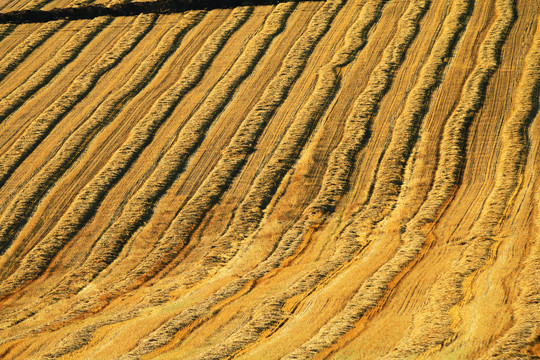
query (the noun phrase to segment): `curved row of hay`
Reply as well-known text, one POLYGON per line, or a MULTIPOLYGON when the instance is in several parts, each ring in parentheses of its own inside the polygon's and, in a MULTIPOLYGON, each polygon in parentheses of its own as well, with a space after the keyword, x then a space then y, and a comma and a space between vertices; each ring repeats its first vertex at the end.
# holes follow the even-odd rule
MULTIPOLYGON (((379 14, 383 2, 372 1, 367 4, 346 36, 346 45, 337 52, 330 64, 319 71, 317 82, 305 106, 300 110, 296 119, 292 122, 280 143, 265 166, 258 174, 246 197, 238 209, 230 226, 218 245, 213 247, 211 255, 207 258, 211 264, 216 261, 225 263, 235 255, 224 253, 228 246, 233 247, 239 240, 233 238, 243 234, 248 234, 256 228, 262 216, 262 212, 277 189, 280 180, 290 168, 305 142, 309 129, 313 128, 313 124, 324 111, 339 79, 335 74, 338 67, 347 65, 348 61, 344 57, 349 54, 349 61, 360 49, 365 41, 359 34, 365 34, 379 14), (244 226, 247 231, 239 232, 244 226)), ((271 256, 243 277, 225 286, 212 296, 201 303, 187 309, 178 316, 166 323, 143 341, 133 353, 138 355, 143 354, 155 348, 157 344, 165 344, 170 337, 196 319, 195 314, 202 316, 214 306, 232 296, 247 283, 264 275, 281 264, 285 257, 297 248, 301 237, 295 238, 287 233, 271 256)), ((219 349, 201 355, 202 358, 225 357, 230 351, 237 351, 237 347, 247 343, 258 336, 258 333, 272 323, 269 322, 255 330, 249 329, 239 336, 231 340, 233 349, 227 349, 227 344, 221 344, 219 349)), ((312 21, 313 27, 309 26, 305 39, 301 37, 289 54, 294 59, 299 55, 295 53, 305 49, 304 41, 312 42, 313 35, 322 32, 332 18, 331 13, 323 6, 319 11, 327 15, 324 23, 315 15, 312 21)), ((304 232, 310 227, 303 222, 294 227, 295 231, 302 227, 304 232)), ((328 2, 337 12, 339 3, 328 2)), ((287 68, 291 68, 288 64, 289 57, 283 62, 287 68)), ((200 273, 194 277, 195 281, 200 280, 200 273)), ((302 57, 294 62, 300 62, 302 57)), ((309 210, 308 214, 315 211, 309 210)))
MULTIPOLYGON (((11 149, 2 155, 2 167, 1 180, 2 184, 12 171, 41 140, 49 131, 79 100, 90 92, 92 87, 103 73, 110 70, 127 52, 131 51, 139 39, 145 35, 153 23, 152 17, 143 16, 134 23, 133 29, 122 37, 111 51, 105 54, 89 69, 77 77, 63 95, 52 104, 36 119, 25 129, 25 133, 13 144, 11 149)), ((6 215, 0 220, 2 224, 0 232, 3 240, 8 241, 14 237, 32 211, 36 203, 43 195, 75 160, 93 134, 106 124, 109 116, 101 116, 96 120, 97 115, 89 119, 88 123, 78 129, 68 138, 61 148, 40 170, 11 201, 4 210, 6 215)))
MULTIPOLYGON (((408 96, 404 109, 396 122, 393 133, 398 136, 390 142, 384 158, 381 162, 378 175, 378 181, 372 195, 373 207, 380 207, 389 202, 384 197, 392 199, 395 193, 400 191, 400 184, 406 164, 411 153, 421 122, 427 111, 434 88, 440 83, 442 74, 446 64, 445 59, 451 57, 455 45, 461 34, 472 6, 470 2, 463 1, 452 5, 450 12, 445 20, 441 33, 434 46, 429 58, 420 72, 418 80, 408 96), (387 190, 378 190, 381 188, 390 188, 387 190), (387 196, 379 195, 379 192, 387 196)), ((340 313, 321 329, 317 335, 288 357, 293 358, 306 358, 321 351, 335 342, 345 333, 371 308, 375 307, 388 289, 388 285, 410 261, 418 255, 406 254, 401 248, 394 258, 378 269, 362 286, 357 293, 340 313)), ((363 229, 365 221, 361 221, 359 227, 355 222, 346 229, 345 237, 356 237, 359 244, 366 243, 370 232, 363 229)), ((342 264, 344 260, 350 261, 353 249, 358 247, 351 245, 349 249, 335 257, 340 260, 334 268, 342 264)), ((403 242, 410 246, 409 233, 408 228, 403 235, 403 242)), ((379 215, 370 218, 371 223, 370 227, 374 226, 379 215)), ((365 214, 359 215, 368 217, 372 210, 368 207, 365 214)))
POLYGON ((44 26, 27 38, 5 57, 0 62, 0 81, 19 64, 36 48, 42 45, 45 40, 50 37, 50 35, 62 28, 67 22, 61 21, 46 23, 44 26))
MULTIPOLYGON (((489 197, 492 201, 488 202, 489 206, 484 213, 483 222, 479 222, 476 230, 482 233, 473 235, 477 238, 481 236, 492 236, 496 231, 503 218, 511 198, 515 197, 517 187, 522 185, 524 166, 527 162, 527 154, 529 146, 527 135, 529 127, 533 119, 534 109, 538 109, 540 82, 540 26, 537 22, 534 41, 527 55, 516 94, 513 100, 514 108, 510 117, 505 124, 501 136, 501 143, 502 153, 500 161, 497 166, 501 169, 497 175, 495 186, 489 197)), ((531 249, 531 253, 524 262, 524 267, 519 276, 519 281, 521 292, 514 306, 516 310, 515 323, 512 328, 491 347, 486 354, 486 358, 497 358, 503 356, 520 356, 520 352, 529 343, 534 342, 535 330, 540 315, 537 300, 540 267, 537 236, 531 249)), ((540 223, 537 212, 535 223, 537 227, 540 223)), ((535 195, 538 204, 538 191, 535 195)), ((476 266, 486 266, 480 263, 476 266)))
MULTIPOLYGON (((2 65, 4 65, 4 60, 7 64, 8 68, 2 72, 12 70, 14 65, 24 59, 24 56, 41 44, 43 41, 50 33, 59 29, 67 22, 60 20, 46 24, 42 28, 43 32, 36 33, 31 36, 13 53, 2 60, 2 65)), ((28 10, 36 10, 47 4, 49 0, 32 0, 21 9, 28 10)), ((13 24, 0 24, 0 40, 9 35, 17 26, 13 24)), ((91 2, 91 0, 87 1, 83 0, 78 0, 73 2, 74 7, 78 4, 91 2)), ((4 12, 5 8, 2 9, 4 12)))
MULTIPOLYGON (((528 194, 539 188, 535 180, 539 66, 536 6, 517 0, 492 0, 481 6, 470 1, 386 0, 329 0, 160 15, 3 27, 7 55, 0 63, 0 85, 6 85, 1 102, 7 108, 0 131, 1 207, 0 308, 0 356, 7 358, 247 358, 402 358, 458 356, 495 358, 532 357, 537 353, 537 247, 515 228, 534 230, 532 222, 538 212, 538 200, 528 194), (491 303, 488 296, 501 287, 505 293, 492 300, 503 316, 492 329, 474 321, 490 315, 481 305, 491 303), (505 93, 507 105, 496 107, 498 94, 505 93), (512 271, 521 271, 517 283, 509 276, 512 271), (55 43, 55 57, 43 49, 55 43), (490 164, 480 172, 475 161, 490 164), (467 337, 484 341, 465 345, 467 337), (493 126, 483 124, 496 116, 493 126)), ((51 1, 20 3, 29 8, 64 6, 67 1, 51 1)))
MULTIPOLYGON (((44 85, 61 69, 69 62, 73 60, 87 43, 101 30, 110 23, 111 19, 106 17, 93 19, 90 24, 74 35, 61 51, 55 54, 55 57, 42 67, 13 92, 0 101, 0 119, 2 121, 14 111, 27 99, 37 91, 44 85)), ((25 153, 26 142, 19 144, 17 148, 14 147, 13 153, 15 153, 16 149, 21 148, 20 152, 27 154, 28 150, 25 153)), ((30 144, 34 144, 30 140, 30 144)))
MULTIPOLYGON (((488 34, 481 46, 476 66, 465 85, 460 102, 446 124, 440 152, 440 163, 435 179, 433 187, 417 218, 409 225, 411 229, 421 229, 423 222, 435 219, 439 208, 448 200, 459 179, 461 164, 468 127, 473 117, 481 107, 489 78, 496 69, 502 45, 514 20, 514 3, 510 1, 497 1, 497 19, 492 25, 488 34)), ((387 356, 391 358, 400 358, 424 351, 446 340, 452 334, 449 330, 451 321, 448 317, 448 311, 461 297, 459 283, 468 275, 479 267, 475 262, 481 262, 485 255, 480 252, 472 254, 466 250, 455 266, 462 269, 443 274, 433 290, 433 296, 427 305, 425 313, 418 314, 417 322, 409 338, 403 340, 402 344, 392 353, 387 356)), ((417 246, 412 246, 416 252, 424 245, 425 241, 420 231, 416 230, 417 246)), ((473 241, 472 249, 477 247, 482 240, 473 241)), ((509 199, 505 198, 500 202, 506 206, 509 199)))
MULTIPOLYGON (((272 327, 278 322, 281 327, 286 317, 282 309, 286 301, 303 293, 312 291, 328 274, 337 268, 353 254, 357 248, 356 244, 349 244, 341 239, 336 239, 337 248, 336 255, 329 259, 316 269, 310 272, 301 278, 288 289, 277 295, 271 297, 262 304, 260 309, 256 309, 253 318, 247 326, 241 329, 229 339, 229 343, 221 344, 209 353, 202 354, 201 358, 222 358, 224 352, 226 357, 232 351, 226 347, 234 347, 233 351, 237 351, 239 346, 243 346, 256 338, 260 332, 272 327)), ((417 25, 427 6, 426 2, 420 1, 411 3, 401 18, 394 38, 385 51, 383 58, 371 75, 368 85, 357 102, 351 117, 355 118, 372 116, 373 107, 365 104, 376 104, 378 99, 383 95, 397 67, 401 62, 409 45, 414 37, 417 25), (369 100, 365 98, 369 95, 369 100)), ((313 224, 310 215, 324 210, 328 205, 320 206, 320 199, 316 199, 315 206, 308 207, 302 221, 294 225, 291 231, 287 232, 282 240, 287 246, 286 255, 280 253, 280 246, 270 258, 274 261, 274 266, 279 265, 285 258, 293 253, 300 244, 303 238, 313 224)), ((292 358, 301 357, 299 358, 309 357, 312 350, 302 354, 291 354, 292 358)), ((318 340, 317 345, 323 347, 324 342, 318 340)), ((378 184, 386 182, 383 180, 379 180, 378 184)), ((328 189, 322 188, 323 194, 328 189)), ((403 132, 395 132, 403 136, 403 132)), ((396 152, 391 152, 394 156, 396 152)))
MULTIPOLYGON (((183 77, 165 94, 156 103, 148 113, 131 132, 127 140, 111 158, 104 168, 83 190, 48 237, 57 246, 43 256, 44 250, 38 246, 34 251, 38 257, 42 257, 44 261, 36 261, 30 257, 15 276, 14 284, 23 284, 16 278, 27 278, 38 275, 47 265, 62 245, 67 242, 80 227, 82 222, 89 220, 89 216, 98 206, 104 195, 133 162, 150 140, 159 124, 163 121, 182 95, 195 85, 228 37, 245 19, 250 13, 250 8, 243 8, 232 16, 230 22, 219 28, 205 44, 196 56, 183 77)), ((155 59, 164 60, 172 52, 178 37, 184 36, 186 31, 200 20, 202 13, 197 13, 187 21, 182 23, 170 30, 168 35, 150 56, 147 60, 142 63, 129 82, 115 94, 110 101, 104 103, 104 108, 109 111, 97 111, 96 114, 103 115, 91 118, 90 124, 107 119, 114 114, 110 110, 116 111, 117 106, 146 81, 151 73, 155 71, 160 62, 155 59)), ((40 300, 39 308, 50 302, 52 298, 57 300, 70 295, 78 290, 75 284, 69 285, 70 278, 66 276, 68 283, 60 284, 58 288, 48 295, 48 301, 40 300)), ((76 132, 72 135, 74 139, 84 138, 88 140, 88 136, 80 136, 76 132)), ((129 235, 117 231, 116 234, 129 235)), ((83 135, 87 133, 83 126, 83 135)), ((76 274, 69 275, 74 278, 76 274)), ((65 156, 65 152, 60 155, 65 156)))
MULTIPOLYGON (((59 151, 48 163, 49 167, 44 167, 38 175, 31 180, 37 183, 26 185, 25 191, 19 193, 12 203, 14 207, 18 206, 21 210, 8 208, 8 216, 16 218, 13 222, 4 221, 2 230, 6 227, 6 232, 22 222, 20 212, 33 210, 31 206, 60 175, 77 158, 92 135, 108 123, 118 110, 120 105, 134 95, 157 70, 160 64, 172 50, 182 35, 199 20, 200 15, 192 17, 188 16, 186 21, 173 28, 156 48, 156 51, 143 61, 129 82, 99 106, 85 125, 80 127, 68 138, 59 151)), ((105 179, 98 177, 97 185, 91 184, 77 197, 72 206, 64 216, 65 220, 55 227, 47 237, 24 258, 18 270, 5 283, 7 288, 2 289, 2 293, 8 292, 39 275, 58 251, 73 235, 76 230, 81 227, 81 223, 88 220, 99 199, 103 197, 103 187, 114 182, 114 177, 120 176, 121 171, 108 171, 105 179)), ((85 93, 84 84, 91 85, 95 77, 114 64, 109 54, 104 54, 102 64, 98 63, 97 69, 91 69, 88 75, 83 73, 80 83, 77 78, 73 85, 59 101, 61 106, 54 103, 44 114, 45 120, 54 119, 61 116, 65 107, 70 108, 63 103, 74 101, 85 93), (61 113, 57 115, 55 111, 60 106, 61 113)), ((120 39, 118 48, 113 48, 112 53, 116 55, 121 55, 131 48, 140 36, 136 36, 133 41, 129 41, 127 45, 120 39)), ((147 30, 147 18, 141 22, 137 22, 136 26, 143 29, 143 35, 147 30)), ((28 132, 34 136, 38 136, 39 132, 33 130, 28 132)), ((37 122, 38 126, 45 122, 38 118, 37 122)))
MULTIPOLYGON (((294 81, 306 60, 306 54, 310 52, 308 47, 313 47, 317 40, 321 37, 339 8, 339 2, 330 2, 328 6, 323 6, 319 12, 320 16, 314 16, 312 23, 307 30, 295 44, 285 59, 279 74, 271 83, 270 89, 274 89, 279 86, 284 89, 279 92, 265 92, 255 109, 259 109, 248 116, 239 129, 228 148, 223 153, 223 162, 219 162, 215 169, 222 170, 232 166, 233 170, 213 172, 208 178, 212 180, 202 185, 192 199, 184 207, 176 218, 184 221, 178 224, 173 223, 166 234, 163 242, 169 246, 178 240, 171 239, 174 234, 190 234, 189 228, 193 226, 188 219, 199 220, 215 200, 216 196, 208 196, 214 192, 219 191, 219 187, 228 184, 227 178, 222 175, 234 175, 234 167, 241 164, 238 150, 247 151, 245 141, 254 142, 259 131, 252 123, 260 123, 259 128, 265 124, 261 122, 261 116, 266 113, 267 118, 279 103, 279 97, 283 98, 286 90, 294 81), (230 153, 234 154, 232 159, 237 162, 231 162, 230 153), (187 226, 187 230, 181 228, 187 226), (329 7, 332 11, 328 12, 329 7)), ((278 150, 277 156, 284 157, 283 152, 278 150)), ((169 254, 170 250, 166 251, 159 249, 162 254, 169 254)), ((168 261, 166 257, 159 254, 163 261, 168 261)), ((264 191, 258 196, 268 196, 264 191)), ((187 239, 185 235, 180 239, 187 239)), ((119 286, 120 290, 126 286, 119 286)))

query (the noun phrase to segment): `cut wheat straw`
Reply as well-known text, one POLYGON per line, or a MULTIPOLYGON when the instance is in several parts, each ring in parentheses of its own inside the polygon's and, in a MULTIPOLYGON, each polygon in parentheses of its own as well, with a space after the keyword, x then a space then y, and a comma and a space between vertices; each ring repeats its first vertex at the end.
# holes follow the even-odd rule
MULTIPOLYGON (((107 192, 132 162, 122 162, 128 154, 127 160, 132 160, 141 149, 131 149, 126 155, 126 148, 122 146, 119 151, 90 183, 77 196, 67 211, 49 234, 35 247, 27 254, 14 274, 0 285, 0 294, 5 294, 20 287, 40 274, 46 267, 54 256, 89 219, 107 192)), ((205 12, 199 11, 186 14, 175 26, 170 29, 153 51, 139 66, 134 73, 122 87, 103 102, 96 110, 86 124, 82 131, 84 136, 88 130, 90 135, 98 128, 109 122, 116 115, 123 104, 147 84, 163 63, 175 50, 179 42, 188 31, 201 20, 205 12)), ((14 218, 11 222, 2 223, 0 228, 5 235, 1 239, 9 239, 20 226, 21 216, 17 214, 5 213, 5 217, 14 218)), ((85 139, 71 138, 72 142, 67 144, 76 143, 85 139)), ((77 149, 69 149, 76 153, 77 149)))
MULTIPOLYGON (((395 258, 391 260, 395 264, 394 271, 398 271, 397 266, 404 266, 415 258, 427 241, 421 227, 435 220, 439 210, 455 190, 464 157, 465 140, 470 123, 481 107, 489 80, 499 65, 499 55, 507 34, 515 20, 514 0, 498 0, 496 4, 497 16, 481 46, 474 70, 467 80, 458 105, 446 123, 440 150, 440 158, 433 186, 419 212, 407 226, 404 236, 404 245, 399 249, 395 258)), ((421 353, 443 342, 451 336, 450 326, 451 322, 449 311, 462 297, 461 285, 464 279, 484 263, 492 242, 487 235, 480 237, 474 236, 467 240, 468 245, 460 258, 453 266, 451 271, 443 275, 432 288, 432 293, 426 306, 415 318, 411 332, 403 339, 394 351, 384 357, 386 359, 400 359, 421 353)), ((489 205, 483 212, 483 218, 478 224, 494 220, 489 215, 493 209, 489 205)))

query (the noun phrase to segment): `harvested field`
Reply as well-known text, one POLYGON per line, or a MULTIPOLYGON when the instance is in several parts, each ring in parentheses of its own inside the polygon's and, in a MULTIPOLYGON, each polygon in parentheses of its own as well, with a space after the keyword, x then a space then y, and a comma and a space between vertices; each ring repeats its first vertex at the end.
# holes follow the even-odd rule
POLYGON ((0 3, 0 151, 0 358, 5 359, 502 359, 540 359, 540 4, 527 0, 338 0, 283 2, 206 1, 190 8, 189 1, 152 1, 106 0, 22 0, 0 3))

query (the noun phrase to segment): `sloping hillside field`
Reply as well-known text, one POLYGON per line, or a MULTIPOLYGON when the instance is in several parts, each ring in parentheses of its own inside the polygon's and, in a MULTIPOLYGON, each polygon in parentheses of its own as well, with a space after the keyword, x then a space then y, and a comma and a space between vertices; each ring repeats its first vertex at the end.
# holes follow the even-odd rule
POLYGON ((1 0, 0 9, 0 359, 540 359, 540 4, 535 0, 345 0, 282 2, 187 1, 69 0, 1 0))

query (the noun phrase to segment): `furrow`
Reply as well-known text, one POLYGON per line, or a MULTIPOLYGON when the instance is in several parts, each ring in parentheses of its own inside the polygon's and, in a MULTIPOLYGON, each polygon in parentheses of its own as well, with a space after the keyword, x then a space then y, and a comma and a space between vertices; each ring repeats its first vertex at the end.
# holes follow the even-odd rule
MULTIPOLYGON (((0 61, 0 82, 13 70, 29 56, 35 49, 41 45, 56 32, 63 28, 68 22, 67 20, 58 20, 46 24, 37 29, 20 44, 16 47, 0 61)), ((0 186, 1 188, 10 175, 13 169, 10 166, 9 159, 6 165, 7 169, 2 166, 4 166, 0 161, 0 186)), ((83 0, 79 1, 74 1, 72 5, 76 6, 90 3, 94 0, 83 0)), ((32 4, 32 8, 42 5, 41 3, 32 4)), ((2 30, 0 30, 0 40, 2 37, 2 30)), ((0 117, 0 123, 5 118, 0 117)), ((18 166, 17 162, 14 166, 18 166)))
MULTIPOLYGON (((239 8, 233 12, 226 22, 213 33, 205 42, 201 48, 184 70, 178 81, 158 99, 146 116, 138 123, 130 133, 127 140, 113 156, 107 164, 87 187, 83 193, 98 189, 102 191, 109 191, 102 184, 111 185, 124 173, 135 158, 151 140, 160 124, 168 117, 180 99, 198 83, 207 69, 221 50, 233 32, 238 29, 251 13, 251 8, 239 8)), ((60 221, 54 236, 62 236, 67 242, 76 230, 77 222, 69 222, 69 218, 60 221), (66 232, 66 229, 71 229, 72 233, 66 232)), ((78 209, 84 206, 84 199, 79 199, 72 207, 71 218, 75 219, 78 209)), ((27 309, 9 321, 12 323, 25 318, 36 310, 27 309)), ((43 306, 47 301, 41 301, 39 307, 43 306)), ((99 202, 90 206, 97 208, 99 202)))
MULTIPOLYGON (((518 279, 520 290, 518 297, 513 304, 515 310, 513 318, 515 322, 512 326, 480 359, 536 359, 528 353, 528 348, 538 342, 538 336, 540 313, 540 240, 537 235, 533 242, 531 253, 525 261, 523 270, 522 270, 518 279)), ((540 206, 540 199, 536 199, 536 206, 540 206)), ((539 228, 540 220, 537 218, 537 232, 539 228)))
MULTIPOLYGON (((257 177, 235 214, 231 224, 223 236, 213 245, 210 254, 206 255, 203 261, 205 268, 192 276, 190 281, 198 281, 227 262, 235 255, 242 240, 257 228, 264 214, 266 207, 274 195, 284 176, 294 164, 306 141, 319 118, 323 115, 339 87, 340 81, 339 69, 349 64, 365 44, 369 30, 380 16, 385 1, 373 0, 364 5, 357 19, 345 35, 345 43, 333 57, 330 62, 318 71, 317 82, 312 93, 298 114, 275 152, 257 177)), ((226 157, 219 162, 211 179, 222 173, 234 174, 240 166, 240 161, 244 161, 254 143, 246 142, 253 137, 252 133, 262 131, 262 126, 266 125, 266 120, 259 120, 261 113, 269 117, 270 113, 264 109, 270 104, 275 103, 275 93, 283 93, 284 86, 290 86, 302 70, 309 54, 319 38, 326 32, 332 18, 342 6, 342 2, 327 2, 320 12, 325 11, 323 15, 314 17, 306 32, 294 45, 283 64, 280 73, 270 85, 261 101, 248 116, 246 127, 239 130, 238 140, 234 139, 231 145, 226 151, 226 157), (294 79, 283 71, 293 69, 297 73, 294 79), (247 141, 240 139, 248 135, 247 141), (328 6, 332 11, 325 10, 328 6), (288 81, 282 77, 289 77, 288 81)), ((351 121, 347 124, 345 132, 350 139, 356 139, 352 149, 340 149, 340 158, 350 155, 351 162, 365 131, 365 127, 351 121)), ((348 167, 343 162, 333 169, 334 177, 344 177, 348 167)), ((324 185, 330 186, 324 191, 336 194, 340 191, 332 187, 333 181, 326 181, 324 185)), ((328 202, 326 197, 323 201, 328 202)))
MULTIPOLYGON (((156 129, 147 120, 131 132, 127 142, 120 148, 102 170, 94 178, 77 196, 67 211, 47 236, 25 256, 17 270, 5 281, 0 286, 0 297, 22 286, 37 277, 47 266, 54 256, 91 217, 108 191, 123 174, 147 143, 151 135, 143 132, 145 125, 150 129, 156 129), (131 147, 138 144, 138 147, 131 147)), ((88 135, 92 135, 100 127, 110 122, 117 114, 124 103, 130 99, 147 84, 163 63, 174 51, 184 35, 204 17, 205 11, 197 11, 187 13, 162 39, 153 52, 142 62, 134 73, 122 87, 103 102, 96 110, 86 124, 77 134, 85 134, 88 130, 88 135)), ((10 234, 20 227, 21 216, 7 211, 4 216, 14 219, 9 223, 2 223, 0 228, 4 234, 10 234)), ((167 111, 167 102, 161 102, 157 107, 153 108, 154 117, 159 116, 159 110, 167 111)), ((86 143, 89 138, 79 139, 75 136, 66 146, 74 144, 81 140, 86 143)), ((31 203, 20 207, 24 213, 31 203)), ((74 154, 80 149, 70 149, 74 154)), ((7 235, 3 235, 2 239, 7 239, 7 235)), ((57 175, 49 174, 54 177, 57 175)))
MULTIPOLYGON (((109 117, 97 116, 92 116, 68 138, 61 148, 17 194, 7 207, 0 219, 0 251, 4 251, 35 208, 43 195, 53 186, 56 181, 79 156, 94 134, 100 130, 108 121, 109 117)), ((156 17, 155 15, 141 15, 134 23, 129 32, 124 35, 117 43, 94 64, 75 79, 65 93, 61 96, 40 115, 33 122, 40 125, 30 127, 21 138, 33 143, 34 147, 41 141, 42 136, 35 134, 36 127, 51 127, 58 123, 82 98, 88 94, 102 75, 117 65, 122 58, 135 47, 138 42, 149 30, 152 26, 156 17)), ((0 166, 4 178, 0 177, 0 185, 7 176, 12 173, 14 168, 23 161, 28 151, 8 151, 1 159, 7 161, 0 166)))
MULTIPOLYGON (((526 163, 529 146, 528 147, 527 130, 538 108, 540 84, 540 24, 537 23, 534 41, 525 61, 524 69, 515 95, 514 108, 510 117, 504 124, 501 134, 501 159, 497 165, 495 185, 487 201, 487 207, 479 220, 479 225, 472 229, 478 233, 468 242, 473 243, 477 237, 494 235, 498 225, 503 219, 505 210, 511 205, 513 196, 520 185, 526 163)), ((540 258, 538 234, 523 269, 518 278, 520 292, 517 299, 514 303, 515 313, 513 327, 489 349, 483 358, 499 359, 518 358, 525 354, 524 349, 529 345, 533 345, 535 333, 540 329, 540 309, 539 305, 540 283, 540 258)), ((540 226, 540 213, 537 207, 536 212, 536 225, 540 226)), ((540 205, 538 192, 536 192, 536 206, 540 205)), ((477 265, 479 269, 483 265, 481 262, 477 265)))
MULTIPOLYGON (((540 229, 540 197, 536 191, 536 198, 535 202, 536 208, 536 238, 532 240, 532 246, 531 253, 525 261, 523 270, 520 273, 518 278, 519 292, 518 298, 513 302, 514 312, 514 323, 510 329, 480 358, 483 359, 535 359, 528 352, 528 348, 538 342, 538 332, 540 328, 540 237, 538 236, 540 229)), ((535 75, 540 74, 540 69, 536 68, 536 74, 530 74, 535 75)), ((540 58, 540 54, 537 53, 537 59, 540 58)))
MULTIPOLYGON (((20 78, 0 101, 0 135, 7 141, 0 155, 0 188, 6 195, 0 208, 0 257, 6 266, 0 278, 0 358, 185 358, 201 360, 243 358, 319 359, 350 356, 399 360, 473 356, 482 359, 536 359, 540 349, 540 242, 540 215, 538 117, 540 97, 540 23, 529 0, 493 0, 481 7, 475 0, 410 0, 393 3, 389 0, 326 0, 314 5, 282 0, 263 8, 247 3, 221 10, 188 11, 175 15, 142 14, 132 17, 111 40, 103 36, 118 24, 114 16, 101 16, 75 24, 66 19, 21 27, 0 23, 0 48, 4 37, 5 57, 0 60, 0 84, 20 78), (34 67, 29 59, 60 35, 58 48, 34 67), (104 80, 133 62, 116 88, 104 80), (87 109, 75 127, 65 124, 83 104, 87 109), (36 110, 30 105, 51 92, 57 94, 36 110), (490 303, 503 310, 501 318, 479 306, 490 303), (475 173, 490 163, 491 180, 475 173), (9 128, 29 111, 36 113, 14 129, 9 128), (89 54, 94 60, 76 70, 89 54), (96 55, 93 50, 102 42, 108 43, 96 55), (119 125, 127 112, 132 123, 119 125), (36 155, 43 160, 25 169, 36 155), (87 180, 73 175, 75 171, 83 171, 87 180), (69 81, 53 91, 63 77, 69 81), (145 104, 135 104, 145 94, 145 104), (490 118, 498 120, 491 130, 490 118)), ((119 4, 134 0, 16 0, 5 9, 91 3, 119 4)))
POLYGON ((12 24, 0 24, 0 41, 1 41, 10 34, 11 34, 16 27, 16 25, 12 24))
MULTIPOLYGON (((271 256, 241 278, 234 281, 219 290, 205 301, 183 312, 163 325, 142 341, 126 358, 135 358, 167 343, 169 338, 196 319, 208 317, 212 312, 212 307, 241 290, 245 285, 261 277, 280 264, 286 258, 293 255, 307 233, 321 221, 320 216, 331 212, 335 203, 345 191, 348 172, 336 171, 340 163, 348 162, 352 164, 354 153, 358 151, 365 135, 368 120, 372 117, 378 102, 388 88, 397 67, 403 59, 405 52, 413 38, 416 30, 415 26, 409 27, 410 24, 416 24, 425 11, 427 4, 422 2, 412 4, 401 22, 392 45, 387 48, 381 64, 371 76, 366 88, 356 101, 353 111, 347 120, 347 129, 351 130, 351 136, 359 135, 353 140, 358 143, 341 143, 331 158, 335 163, 328 167, 324 183, 331 187, 322 189, 317 198, 304 212, 300 221, 293 226, 284 236, 271 256), (346 154, 353 158, 344 158, 342 154, 346 154)), ((281 319, 280 309, 284 302, 279 299, 271 299, 256 314, 265 314, 256 317, 245 327, 217 347, 200 356, 206 359, 220 358, 229 356, 257 339, 258 335, 281 319)), ((356 34, 364 32, 362 24, 365 19, 360 18, 348 34, 345 45, 334 58, 331 64, 347 64, 346 57, 354 57, 354 49, 359 50, 364 40, 356 34)), ((365 15, 379 16, 367 10, 375 3, 371 3, 366 9, 365 15)), ((344 137, 344 141, 350 141, 349 137, 344 137)), ((377 5, 370 9, 378 9, 377 5)))
MULTIPOLYGON (((230 98, 233 89, 250 73, 272 40, 283 28, 296 3, 282 3, 275 8, 265 22, 261 31, 252 38, 225 78, 216 86, 206 101, 180 133, 178 138, 164 157, 168 161, 160 162, 156 170, 128 204, 119 219, 102 235, 98 244, 80 269, 66 276, 58 287, 46 296, 49 299, 63 298, 77 292, 102 270, 117 256, 111 252, 119 252, 122 245, 142 222, 147 215, 146 205, 157 198, 182 167, 181 161, 186 159, 190 140, 193 148, 198 140, 196 136, 203 136, 200 129, 211 121, 230 98), (182 158, 174 159, 174 154, 183 154, 182 158), (156 179, 162 187, 156 187, 156 179), (166 178, 158 178, 165 174, 166 178)), ((228 38, 252 13, 253 7, 242 7, 235 10, 225 25, 219 28, 206 42, 202 49, 184 72, 180 79, 157 103, 141 123, 140 127, 130 135, 130 139, 117 154, 125 157, 131 149, 144 145, 150 138, 150 132, 154 132, 159 124, 168 116, 182 95, 186 93, 201 78, 204 71, 222 48, 228 38)), ((76 307, 67 317, 78 316, 86 311, 76 307)), ((72 350, 78 346, 66 345, 66 349, 72 350)), ((123 284, 114 288, 125 290, 123 284)), ((104 174, 111 173, 108 169, 104 174)))
MULTIPOLYGON (((394 273, 414 259, 426 243, 426 235, 423 228, 430 223, 434 222, 440 210, 455 190, 459 182, 460 172, 464 158, 465 145, 469 124, 482 106, 488 82, 498 65, 501 48, 515 19, 514 0, 499 0, 496 4, 497 18, 491 26, 488 34, 481 46, 475 68, 467 80, 459 104, 448 120, 445 127, 439 155, 440 159, 435 178, 434 184, 418 214, 408 225, 404 238, 404 243, 392 261, 396 264, 393 268, 394 273)), ((511 169, 514 165, 504 171, 498 172, 495 187, 479 219, 475 224, 472 231, 473 235, 464 241, 466 248, 458 260, 454 263, 451 271, 443 275, 432 288, 432 292, 425 308, 415 318, 410 334, 402 340, 395 350, 382 358, 389 359, 401 359, 419 354, 446 341, 452 334, 449 310, 462 298, 461 284, 466 277, 481 267, 489 255, 489 249, 494 241, 490 238, 493 234, 495 224, 501 220, 501 216, 512 193, 518 185, 520 171, 519 167, 511 169), (507 170, 511 170, 512 174, 506 181, 507 170), (496 192, 506 200, 495 198, 496 192)), ((517 154, 521 161, 524 154, 517 154)))
MULTIPOLYGON (((0 100, 0 123, 2 122, 24 103, 24 102, 49 82, 64 66, 76 58, 83 48, 105 27, 112 21, 112 17, 99 17, 92 20, 72 37, 58 52, 37 71, 29 77, 26 81, 7 96, 0 100)), ((27 154, 34 148, 36 143, 44 137, 48 131, 49 127, 47 123, 42 124, 35 122, 32 127, 36 129, 26 131, 0 160, 0 178, 3 182, 8 174, 13 162, 12 158, 17 157, 21 154, 27 154)))
MULTIPOLYGON (((227 149, 223 152, 224 156, 220 161, 215 169, 207 179, 220 179, 224 185, 230 180, 223 181, 223 174, 232 177, 236 171, 235 167, 241 166, 241 161, 236 160, 240 157, 246 157, 250 152, 250 148, 254 146, 256 139, 275 110, 284 100, 290 88, 302 71, 307 60, 315 45, 325 32, 341 6, 341 2, 329 2, 322 7, 310 22, 306 31, 295 44, 286 57, 277 75, 271 82, 261 99, 243 122, 227 149)), ((208 194, 216 191, 215 182, 211 180, 204 183, 201 188, 182 210, 177 220, 187 213, 199 211, 199 217, 205 213, 207 207, 211 206, 212 202, 207 203, 206 208, 203 204, 213 196, 208 194)), ((295 8, 296 4, 291 2, 284 10, 291 12, 295 8)), ((179 221, 169 229, 169 235, 174 226, 178 227, 179 221)), ((178 229, 174 229, 175 233, 178 233, 178 229)), ((362 39, 357 42, 362 43, 362 39)), ((218 184, 218 188, 222 185, 218 184)))

